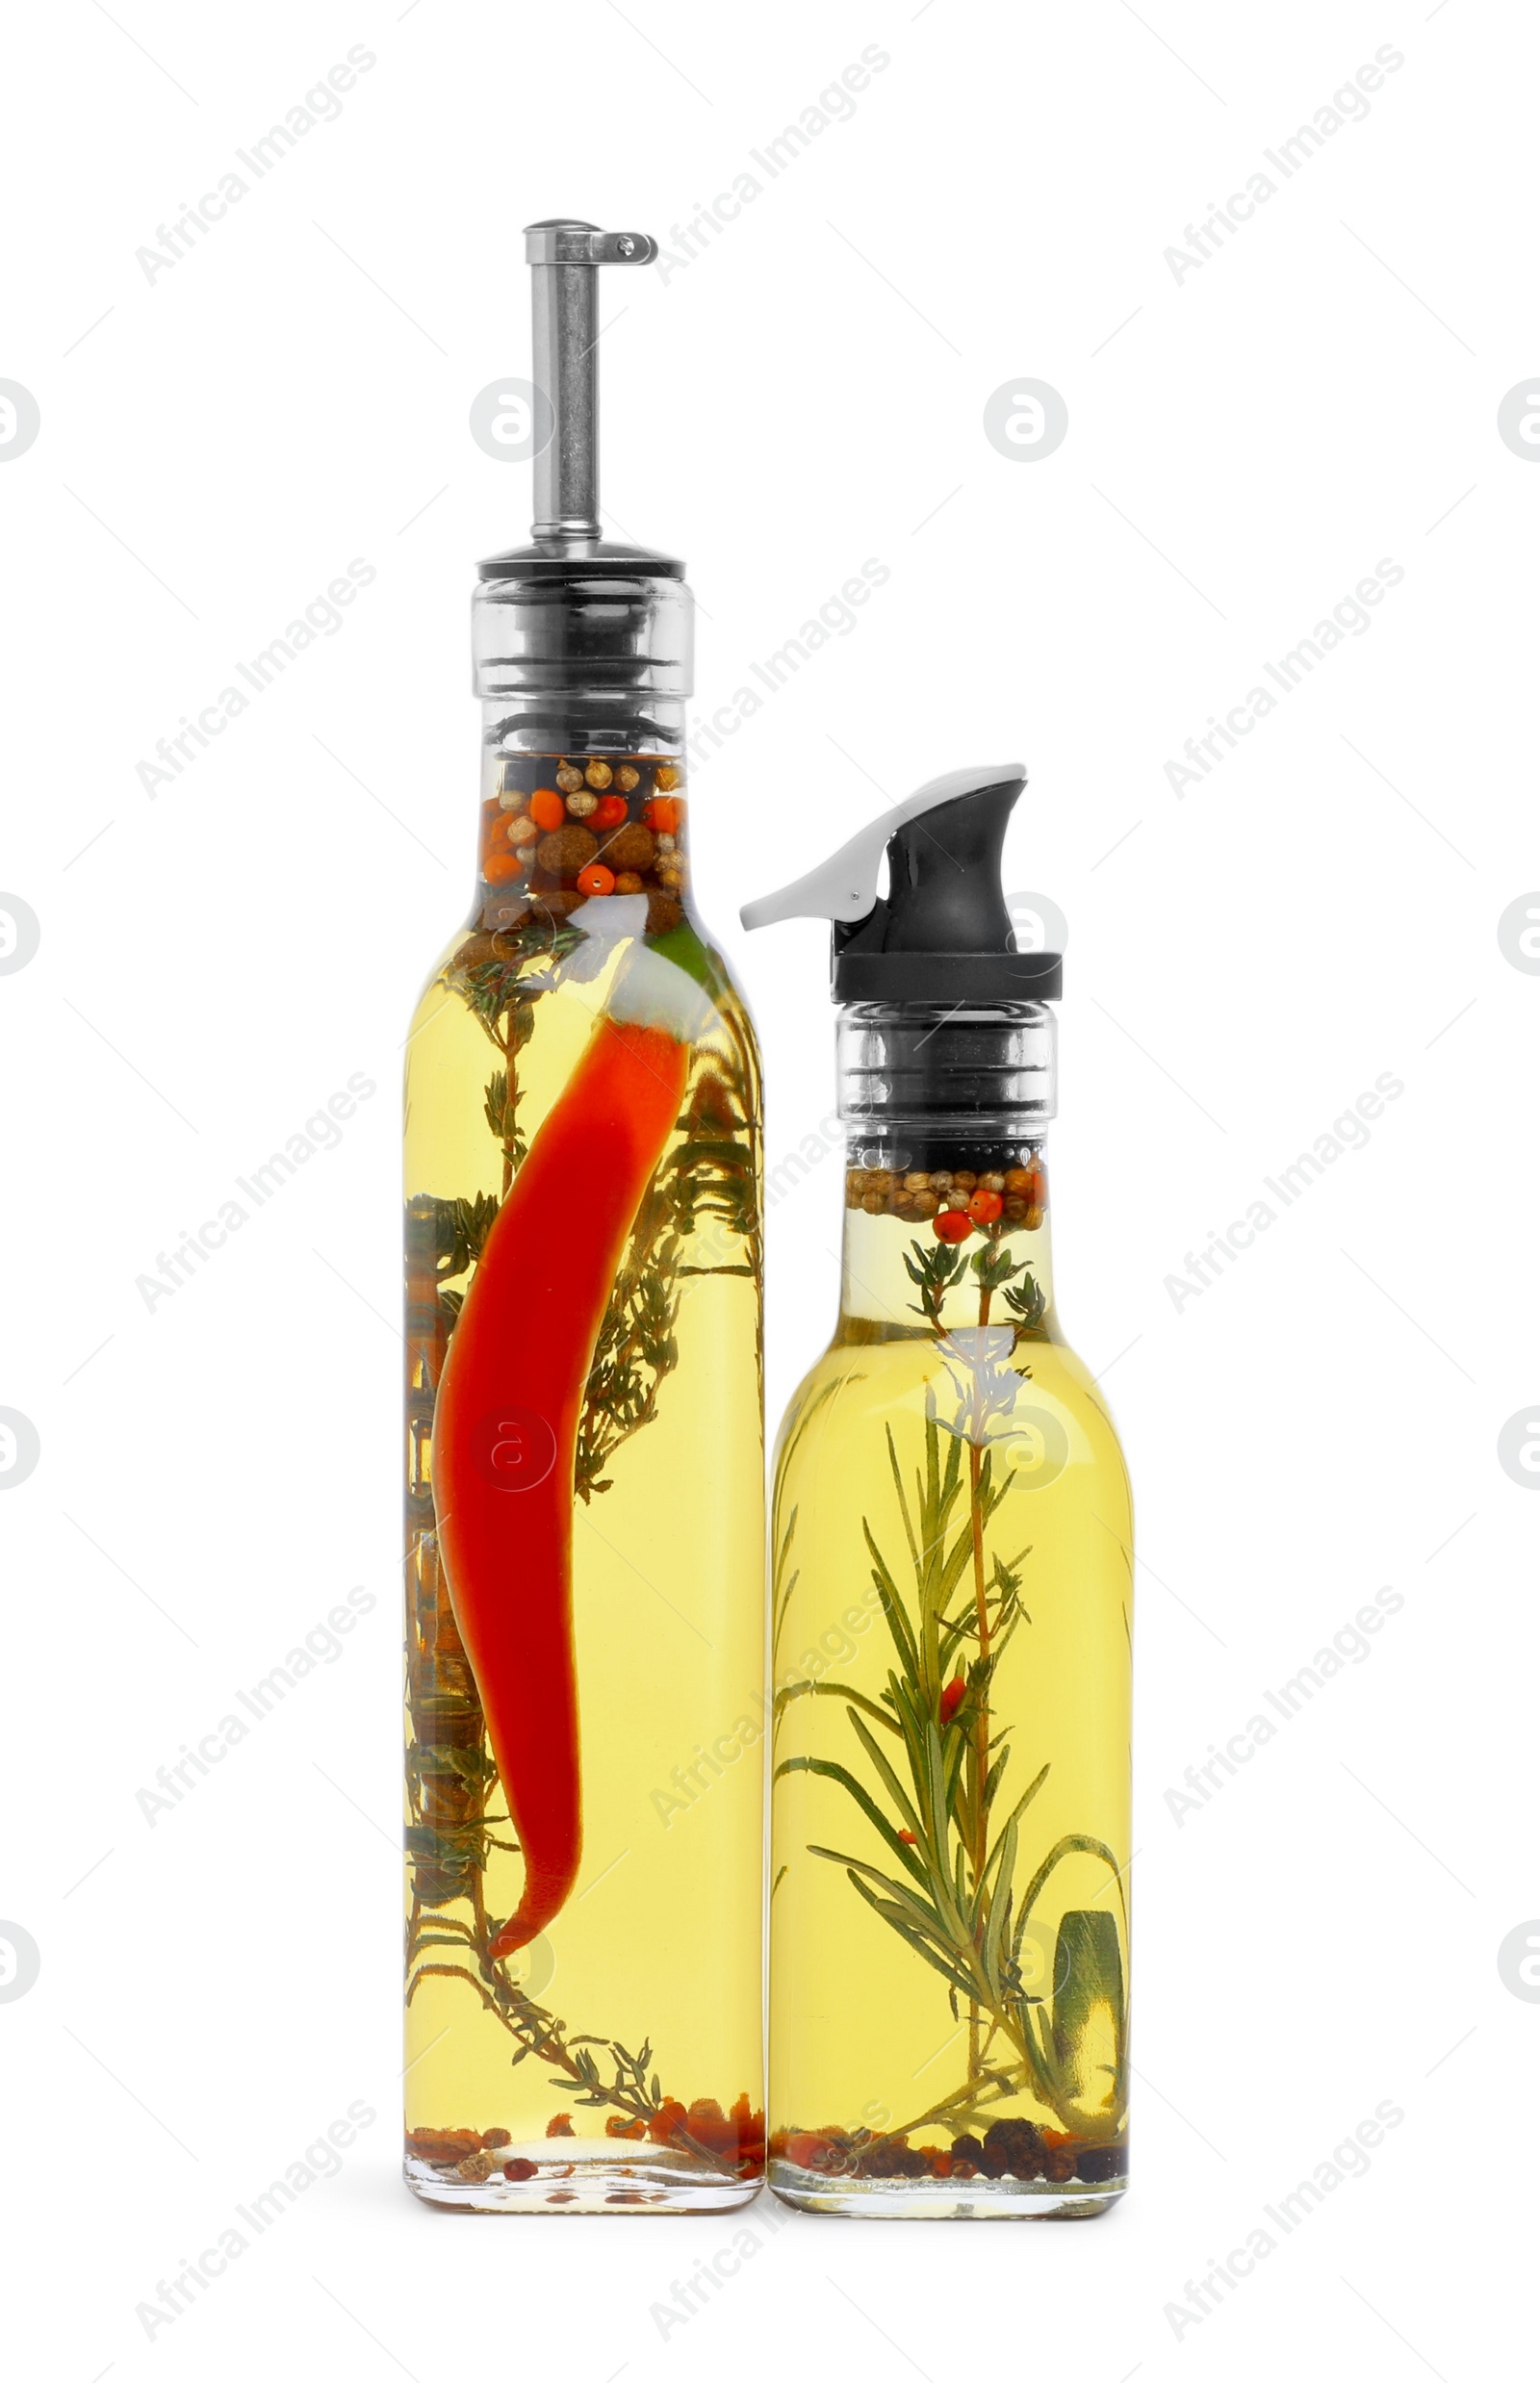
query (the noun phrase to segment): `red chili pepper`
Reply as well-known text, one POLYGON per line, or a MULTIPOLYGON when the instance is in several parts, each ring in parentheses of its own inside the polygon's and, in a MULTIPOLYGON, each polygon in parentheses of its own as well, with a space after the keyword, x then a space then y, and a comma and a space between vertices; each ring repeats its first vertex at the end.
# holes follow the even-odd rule
POLYGON ((576 1881, 581 1851, 580 1767, 571 1595, 575 1449, 581 1404, 599 1330, 636 1211, 680 1113, 688 1049, 663 1028, 603 1014, 531 1145, 491 1227, 449 1345, 436 1402, 431 1466, 438 1532, 456 1621, 474 1670, 503 1790, 526 1865, 521 1902, 490 1948, 500 1958, 531 1941, 560 1911, 576 1881), (584 1183, 581 1233, 571 1231, 573 1182, 584 1183))

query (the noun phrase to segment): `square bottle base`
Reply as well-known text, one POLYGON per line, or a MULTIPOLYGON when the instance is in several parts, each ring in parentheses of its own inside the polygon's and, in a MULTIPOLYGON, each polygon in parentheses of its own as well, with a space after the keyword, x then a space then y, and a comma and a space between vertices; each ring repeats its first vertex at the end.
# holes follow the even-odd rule
POLYGON ((754 2199, 762 2182, 690 2163, 673 2152, 642 2142, 547 2139, 534 2143, 509 2143, 492 2155, 490 2175, 466 2178, 455 2167, 432 2165, 409 2153, 403 2163, 403 2179, 415 2197, 438 2209, 486 2215, 668 2215, 732 2211, 754 2199), (511 2165, 520 2172, 509 2178, 504 2171, 511 2165))
POLYGON ((766 2178, 777 2198, 808 2214, 874 2218, 1065 2220, 1100 2216, 1116 2207, 1127 2187, 1125 2177, 1091 2186, 1076 2182, 1062 2185, 981 2176, 958 2183, 931 2178, 861 2179, 822 2175, 781 2159, 772 2159, 766 2178))

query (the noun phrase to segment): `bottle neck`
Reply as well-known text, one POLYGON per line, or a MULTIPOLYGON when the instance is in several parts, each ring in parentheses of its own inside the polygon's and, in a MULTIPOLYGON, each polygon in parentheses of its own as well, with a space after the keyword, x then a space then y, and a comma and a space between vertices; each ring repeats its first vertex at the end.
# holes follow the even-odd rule
POLYGON ((1051 1305, 1044 1135, 1056 1110, 1054 1014, 1045 1003, 857 1003, 841 1009, 837 1031, 840 1115, 847 1135, 846 1201, 840 1339, 849 1341, 1007 1323, 1046 1338, 1051 1305))
POLYGON ((602 693, 553 697, 549 692, 484 700, 477 879, 473 923, 487 932, 507 932, 530 922, 560 922, 587 902, 620 896, 645 897, 647 935, 661 935, 680 925, 690 910, 683 702, 666 697, 620 698, 602 693))
POLYGON ((903 1336, 933 1337, 978 1326, 1014 1326, 1019 1338, 1052 1338, 1052 1281, 1048 1219, 1049 1196, 1043 1133, 991 1140, 892 1136, 874 1142, 868 1127, 852 1133, 847 1146, 839 1342, 846 1344, 903 1336))

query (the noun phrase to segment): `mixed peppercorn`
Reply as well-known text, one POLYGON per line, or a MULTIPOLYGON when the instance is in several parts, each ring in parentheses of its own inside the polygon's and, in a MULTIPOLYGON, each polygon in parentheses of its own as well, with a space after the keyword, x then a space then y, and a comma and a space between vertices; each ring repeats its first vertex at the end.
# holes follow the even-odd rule
POLYGON ((899 1166, 847 1167, 846 1206, 874 1216, 890 1215, 909 1224, 929 1222, 938 1241, 959 1245, 977 1231, 993 1240, 1012 1232, 1040 1230, 1047 1208, 1047 1176, 1040 1150, 1028 1149, 1022 1163, 977 1172, 965 1166, 905 1169, 899 1166))
MULTIPOLYGON (((764 2112, 751 2109, 749 2095, 743 2092, 726 2113, 716 2099, 700 2099, 687 2106, 666 2095, 648 2117, 615 2114, 606 2119, 603 2136, 620 2143, 643 2140, 688 2155, 706 2154, 741 2177, 758 2177, 765 2164, 764 2112)), ((553 2148, 544 2163, 510 2154, 512 2138, 504 2128, 487 2130, 415 2128, 406 2132, 406 2155, 447 2171, 465 2183, 487 2183, 499 2176, 511 2183, 525 2183, 547 2170, 553 2178, 571 2173, 571 2163, 563 2158, 561 2144, 576 2139, 572 2116, 564 2112, 552 2118, 545 2132, 553 2148)))
POLYGON ((680 924, 687 876, 684 841, 685 803, 681 766, 648 755, 616 761, 603 756, 518 756, 500 758, 498 791, 483 802, 479 861, 483 927, 507 930, 536 907, 559 920, 587 901, 616 895, 646 895, 648 935, 660 935, 680 924))
POLYGON ((828 2126, 814 2131, 778 2130, 769 2142, 770 2155, 821 2177, 856 2177, 874 2180, 933 2178, 962 2183, 979 2176, 1065 2187, 1077 2179, 1084 2184, 1108 2185, 1127 2175, 1128 2156, 1126 2137, 1114 2143, 1090 2143, 1021 2118, 995 2120, 980 2138, 968 2133, 953 2139, 949 2146, 911 2146, 908 2136, 870 2137, 828 2126))

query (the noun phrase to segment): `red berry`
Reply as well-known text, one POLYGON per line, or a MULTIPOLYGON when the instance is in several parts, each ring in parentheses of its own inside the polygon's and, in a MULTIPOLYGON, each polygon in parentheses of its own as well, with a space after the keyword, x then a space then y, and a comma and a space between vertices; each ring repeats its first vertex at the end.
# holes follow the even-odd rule
POLYGON ((966 1682, 960 1674, 943 1686, 939 1702, 940 1719, 943 1725, 950 1723, 966 1694, 966 1682))
POLYGON ((973 1229, 973 1222, 966 1209, 941 1210, 933 1220, 933 1230, 941 1242, 952 1244, 959 1243, 967 1238, 973 1229))
POLYGON ((628 817, 628 806, 624 797, 613 794, 605 794, 599 802, 589 823, 593 829, 602 831, 619 826, 628 817))
POLYGON ((1000 1193, 979 1189, 973 1192, 968 1202, 967 1213, 974 1223, 981 1226, 993 1222, 1001 1215, 1003 1208, 1003 1199, 1000 1193))
POLYGON ((582 869, 576 879, 578 890, 589 897, 600 897, 608 895, 614 891, 615 880, 614 873, 603 864, 596 862, 582 869))

